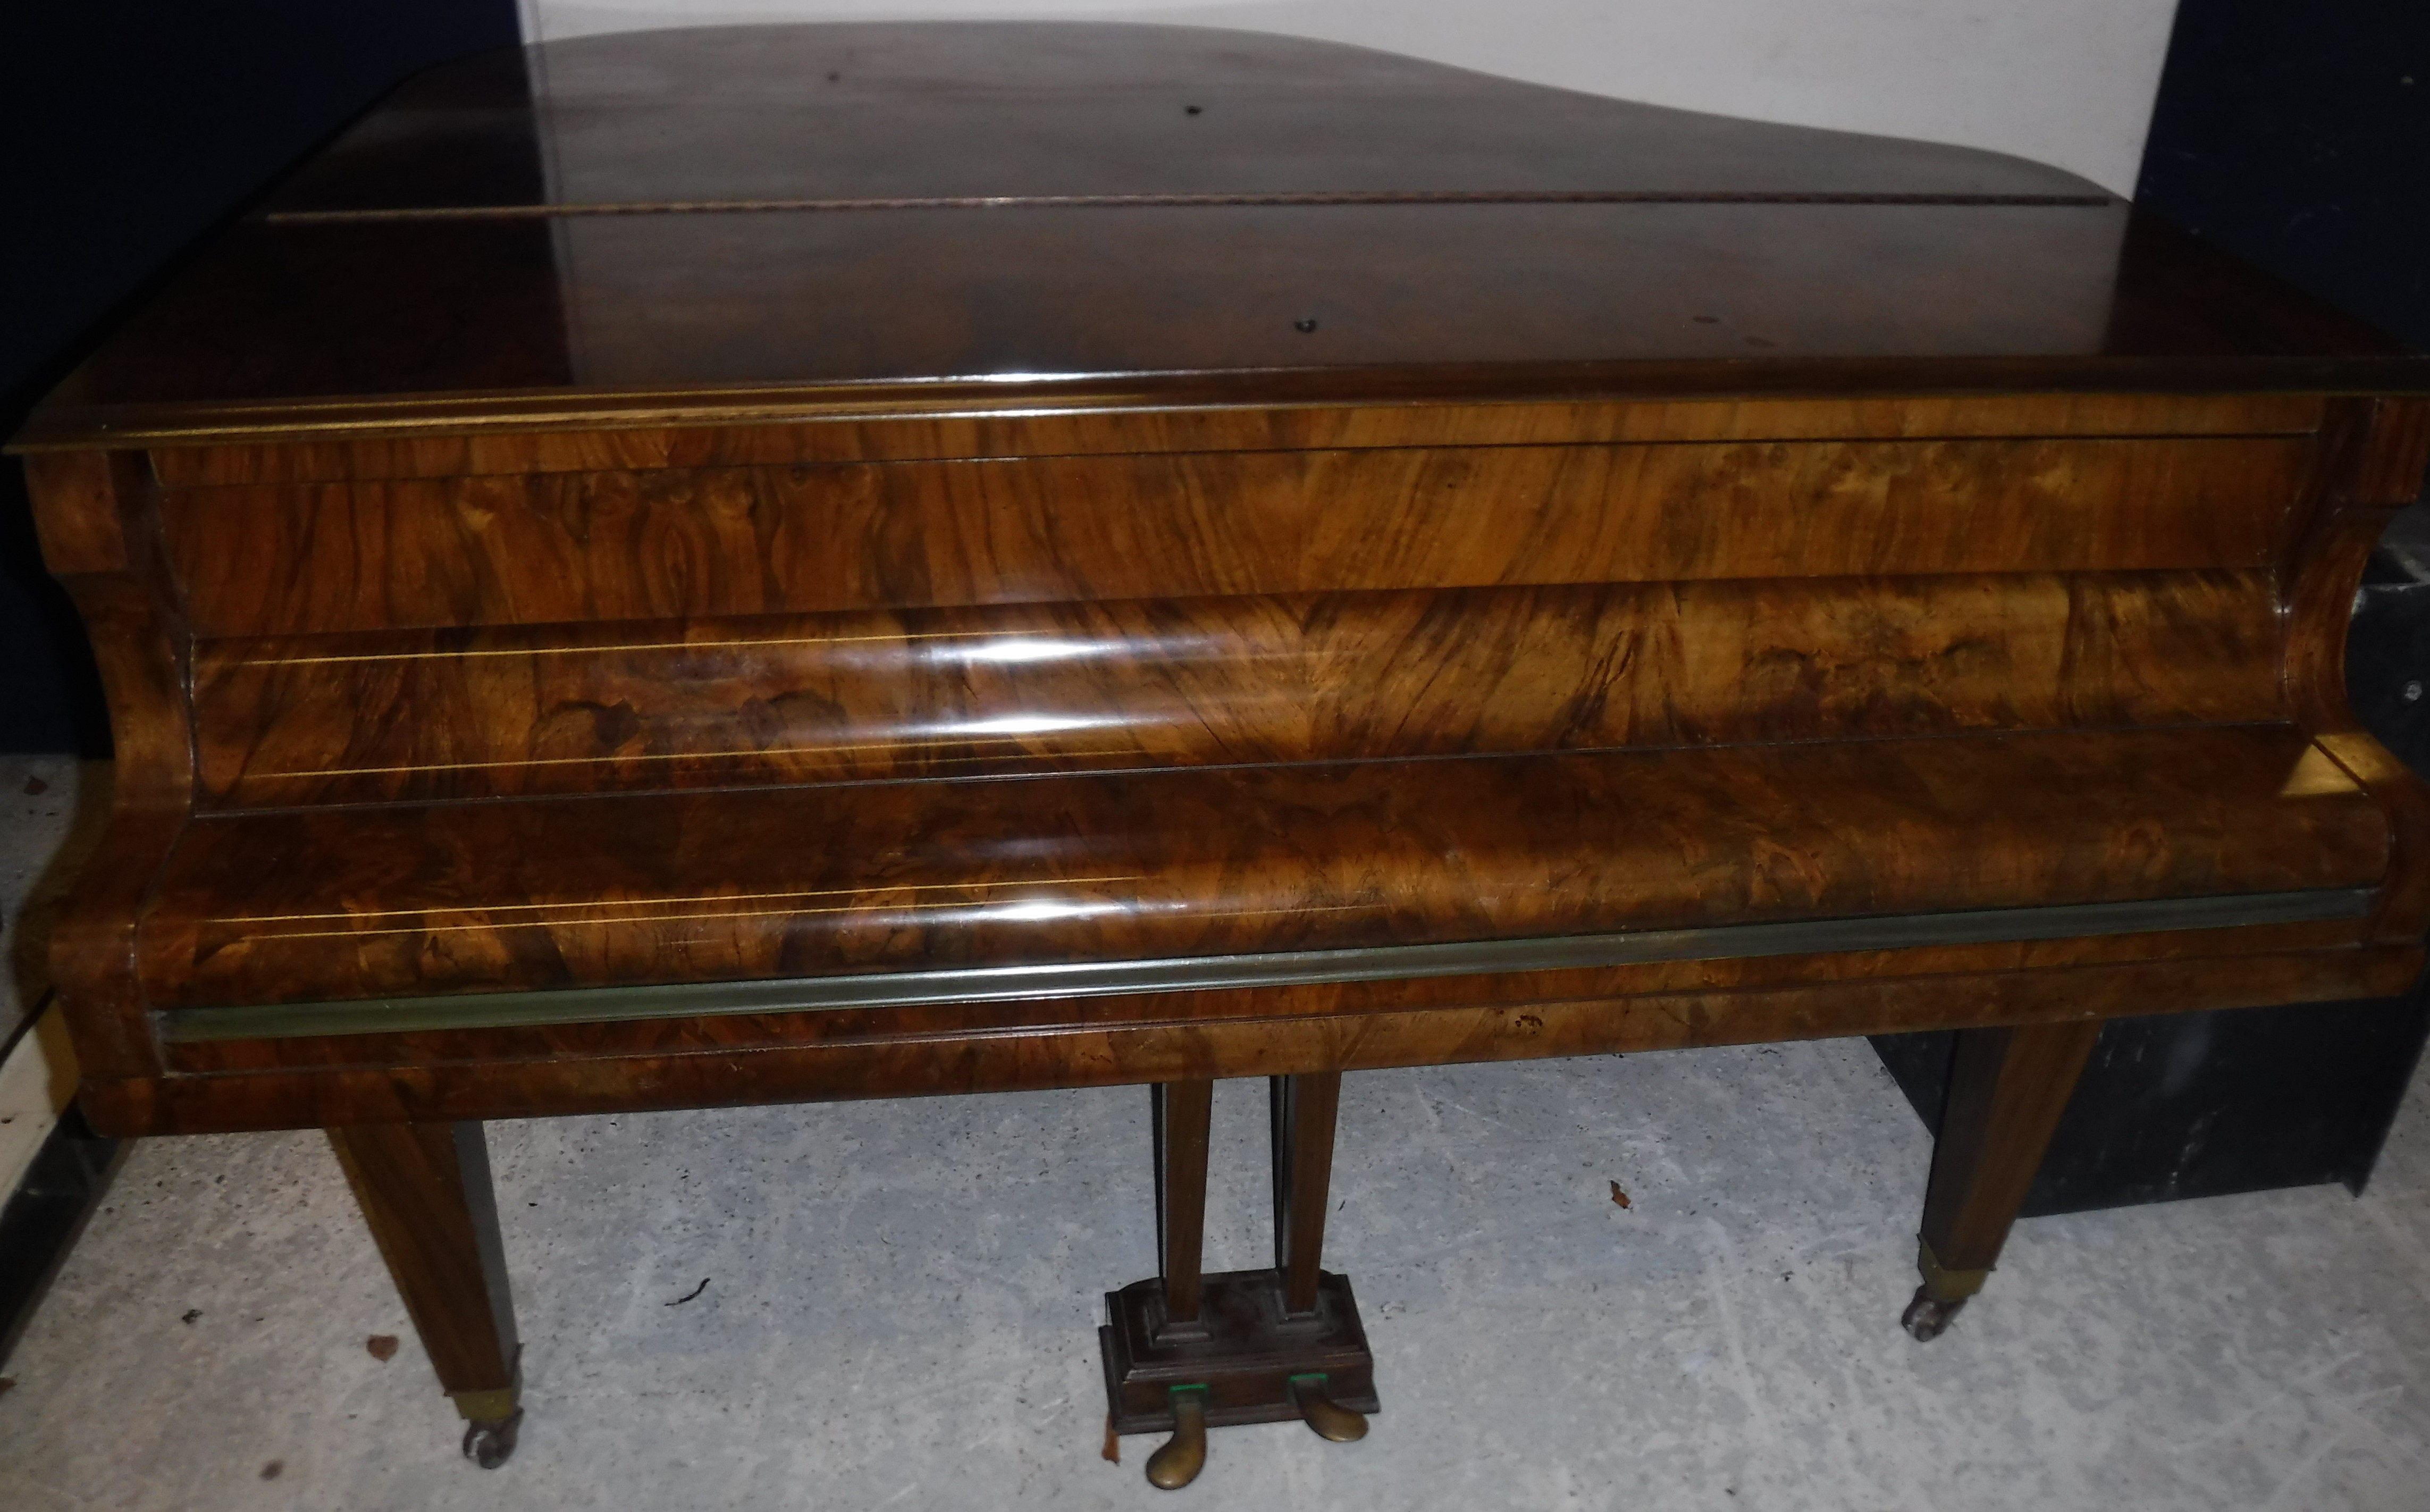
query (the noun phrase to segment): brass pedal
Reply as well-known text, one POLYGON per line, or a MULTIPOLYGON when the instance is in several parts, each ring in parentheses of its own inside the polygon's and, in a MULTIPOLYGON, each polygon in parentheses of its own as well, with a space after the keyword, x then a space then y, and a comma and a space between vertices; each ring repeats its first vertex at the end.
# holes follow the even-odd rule
POLYGON ((1192 1483, 1205 1466, 1207 1450, 1207 1426, 1206 1413, 1207 1387, 1204 1386, 1173 1387, 1169 1398, 1175 1425, 1171 1438, 1149 1456, 1145 1471, 1148 1482, 1158 1489, 1176 1490, 1192 1483))
POLYGON ((1366 1416, 1334 1402, 1329 1395, 1325 1372, 1309 1372, 1292 1375, 1289 1381, 1289 1393, 1304 1422, 1322 1438, 1334 1443, 1353 1442, 1365 1437, 1370 1424, 1366 1416))

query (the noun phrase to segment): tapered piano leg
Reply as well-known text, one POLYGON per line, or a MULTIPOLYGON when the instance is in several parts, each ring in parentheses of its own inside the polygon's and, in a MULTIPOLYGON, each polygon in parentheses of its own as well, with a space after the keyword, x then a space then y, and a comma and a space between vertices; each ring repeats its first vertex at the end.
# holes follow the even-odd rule
POLYGON ((1155 1146, 1158 1260, 1164 1293, 1164 1319, 1169 1328, 1197 1329, 1201 1304, 1204 1223, 1211 1120, 1212 1081, 1200 1080, 1157 1085, 1151 1088, 1155 1146))
POLYGON ((1961 1031, 1924 1203, 1918 1258, 1923 1280, 1901 1321, 1910 1335, 1922 1342, 1939 1337, 1969 1298, 1983 1288, 2017 1216, 2101 1027, 2098 1020, 2056 1024, 1961 1031))
POLYGON ((484 1468, 496 1468, 512 1454, 523 1414, 519 1399, 518 1345, 482 1126, 471 1122, 362 1125, 327 1129, 328 1138, 442 1386, 467 1422, 462 1451, 484 1468))
MULTIPOLYGON (((1317 1311, 1323 1245, 1339 1105, 1340 1074, 1332 1072, 1270 1078, 1276 1270, 1281 1278, 1282 1312, 1288 1321, 1313 1319, 1317 1311)), ((1363 1438, 1369 1427, 1365 1416, 1333 1401, 1325 1371, 1293 1373, 1289 1384, 1292 1402, 1310 1429, 1330 1441, 1344 1442, 1363 1438)))
POLYGON ((1273 1172, 1275 1267, 1284 1278, 1285 1313, 1290 1316, 1307 1315, 1315 1306, 1340 1094, 1340 1073, 1270 1077, 1270 1106, 1273 1172))
MULTIPOLYGON (((1197 1080, 1157 1085, 1151 1088, 1160 1297, 1151 1337, 1162 1345, 1203 1341, 1207 1334, 1201 1321, 1204 1221, 1211 1116, 1212 1081, 1197 1080)), ((1162 1489, 1177 1489, 1193 1482, 1207 1458, 1206 1385, 1186 1381, 1167 1387, 1167 1401, 1173 1421, 1172 1437, 1151 1455, 1144 1470, 1149 1483, 1162 1489)))

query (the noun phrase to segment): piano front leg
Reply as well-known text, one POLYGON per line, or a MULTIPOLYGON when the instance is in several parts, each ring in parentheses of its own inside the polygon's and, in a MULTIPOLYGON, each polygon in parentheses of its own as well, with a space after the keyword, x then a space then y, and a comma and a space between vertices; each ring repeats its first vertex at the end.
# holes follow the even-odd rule
POLYGON ((1939 1337, 1967 1301, 1984 1286, 2021 1207, 2102 1025, 2098 1020, 2063 1023, 1961 1031, 1927 1188, 1920 1237, 1919 1264, 1923 1279, 1900 1321, 1921 1342, 1939 1337))
POLYGON ((524 1414, 519 1400, 518 1344, 482 1125, 469 1122, 359 1125, 326 1129, 326 1134, 443 1388, 467 1422, 462 1452, 487 1470, 503 1464, 513 1452, 524 1414))

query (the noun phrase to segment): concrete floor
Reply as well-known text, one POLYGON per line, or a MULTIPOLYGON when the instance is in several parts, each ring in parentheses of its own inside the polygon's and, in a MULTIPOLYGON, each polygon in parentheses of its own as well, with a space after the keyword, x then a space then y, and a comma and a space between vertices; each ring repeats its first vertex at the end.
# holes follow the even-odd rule
MULTIPOLYGON (((1140 1479, 1150 1438, 1126 1439, 1120 1468, 1100 1458, 1104 1407, 1092 1335, 1104 1290, 1153 1270, 1144 1091, 1127 1089, 495 1124, 491 1134, 525 1354, 529 1421, 513 1462, 488 1473, 456 1456, 454 1421, 317 1135, 153 1140, 139 1147, 17 1353, 0 1409, 0 1502, 17 1509, 1160 1507, 1480 1508, 2422 1508, 2430 1504, 2430 1109, 2419 1083, 2368 1197, 2323 1188, 2025 1222, 1989 1291, 1932 1346, 1899 1332, 1929 1140, 1861 1041, 1574 1061, 1367 1073, 1347 1080, 1328 1263, 1352 1276, 1375 1345, 1384 1409, 1365 1443, 1331 1447, 1294 1424, 1219 1431, 1202 1481, 1169 1498, 1140 1479), (385 1364, 364 1347, 375 1333, 406 1338, 385 1364)), ((1220 1088, 1209 1263, 1250 1266, 1266 1253, 1262 1086, 1220 1088)))

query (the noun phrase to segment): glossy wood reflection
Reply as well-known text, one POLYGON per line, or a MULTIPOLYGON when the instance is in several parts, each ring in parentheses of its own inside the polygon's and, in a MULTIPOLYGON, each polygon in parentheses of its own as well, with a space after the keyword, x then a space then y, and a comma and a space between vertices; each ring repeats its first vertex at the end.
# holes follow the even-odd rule
POLYGON ((1118 768, 1822 739, 1972 730, 2250 722, 2281 718, 2276 586, 2266 573, 2211 573, 1715 582, 1007 606, 1004 608, 206 641, 196 651, 194 683, 202 790, 212 804, 245 806, 557 793, 1118 768))
POLYGON ((181 841, 147 911, 141 944, 146 987, 155 1004, 308 1000, 492 988, 788 976, 931 966, 1170 956, 2158 897, 2373 885, 2388 865, 2388 833, 2380 810, 2297 731, 2248 726, 1300 767, 1252 766, 1140 774, 267 814, 200 821, 181 841))
POLYGON ((2075 175, 2014 158, 1921 142, 1731 119, 1558 91, 1361 47, 1245 32, 1166 26, 966 22, 947 26, 884 24, 701 28, 659 33, 644 49, 625 37, 601 36, 551 43, 537 102, 524 56, 510 51, 464 60, 408 82, 375 118, 334 141, 273 198, 274 213, 549 205, 751 202, 843 196, 1235 193, 1287 191, 1635 190, 2102 194, 2075 175), (554 169, 544 185, 533 168, 544 157, 554 169))
POLYGON ((2080 437, 2307 435, 2320 428, 2326 401, 2315 394, 2005 393, 1929 395, 1887 394, 1585 402, 1477 403, 1090 409, 1067 413, 1011 407, 1012 414, 813 414, 791 424, 466 431, 371 439, 158 447, 151 455, 162 485, 172 488, 409 478, 859 462, 1241 451, 1327 451, 1388 447, 2076 436, 2080 437))

